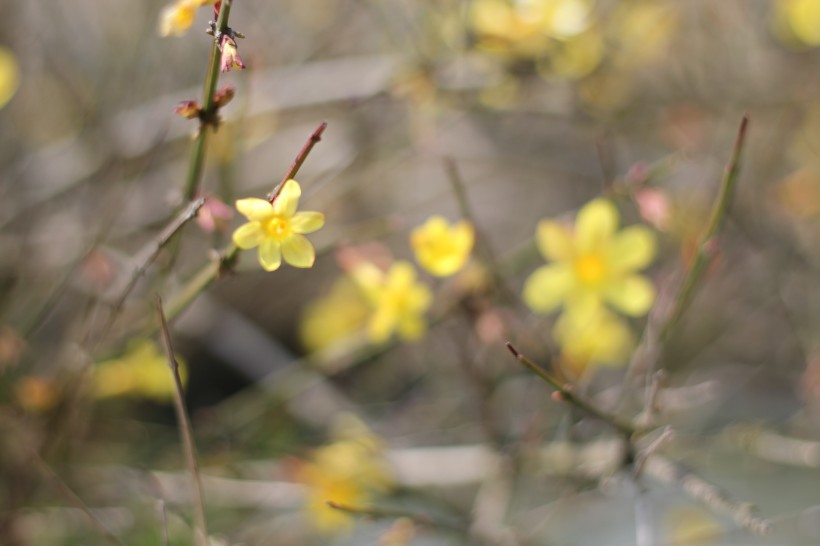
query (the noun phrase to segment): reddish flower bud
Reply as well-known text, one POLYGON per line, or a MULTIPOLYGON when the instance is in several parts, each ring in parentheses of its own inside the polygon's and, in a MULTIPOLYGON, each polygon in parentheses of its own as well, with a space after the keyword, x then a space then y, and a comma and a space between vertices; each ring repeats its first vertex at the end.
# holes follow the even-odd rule
POLYGON ((225 85, 220 89, 215 92, 214 99, 214 104, 216 108, 220 108, 226 105, 234 98, 235 94, 235 88, 231 85, 225 85))
POLYGON ((244 69, 245 65, 238 53, 237 44, 233 37, 227 34, 222 37, 221 48, 222 53, 221 58, 221 70, 225 72, 229 71, 231 68, 244 69))
POLYGON ((199 117, 201 112, 201 108, 200 104, 196 101, 192 100, 186 100, 181 102, 174 110, 175 113, 187 119, 193 119, 199 117))

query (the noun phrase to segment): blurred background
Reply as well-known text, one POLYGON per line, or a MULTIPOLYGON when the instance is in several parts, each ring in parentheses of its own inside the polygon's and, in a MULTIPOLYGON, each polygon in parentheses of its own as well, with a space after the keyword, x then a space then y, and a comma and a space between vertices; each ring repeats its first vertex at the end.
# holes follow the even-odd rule
POLYGON ((498 545, 817 544, 820 434, 820 1, 806 0, 305 0, 301 2, 234 0, 229 24, 247 37, 238 44, 247 69, 221 74, 237 91, 208 145, 200 212, 154 260, 147 259, 160 234, 179 212, 196 123, 173 114, 180 100, 200 100, 212 39, 205 32, 212 8, 202 7, 183 36, 160 37, 158 23, 171 0, 2 2, 5 24, 0 51, 0 544, 111 544, 87 519, 78 500, 124 544, 192 544, 191 495, 172 402, 173 389, 156 332, 155 294, 173 304, 183 300, 191 279, 210 267, 243 219, 232 207, 236 198, 263 197, 279 182, 305 141, 323 120, 329 125, 297 176, 303 190, 300 209, 324 212, 325 227, 310 237, 318 252, 314 268, 263 272, 252 249, 172 318, 174 347, 185 364, 186 396, 203 476, 209 530, 215 544, 494 544, 498 545), (534 313, 521 296, 527 277, 546 262, 534 240, 539 220, 552 219, 572 225, 579 209, 601 194, 613 199, 624 225, 645 224, 657 235, 656 258, 644 272, 658 291, 654 312, 625 320, 629 350, 601 366, 592 359, 569 367, 551 315, 534 313), (754 537, 729 516, 692 501, 678 485, 622 477, 617 435, 551 397, 549 388, 519 366, 504 347, 505 340, 574 381, 589 399, 623 416, 636 417, 646 405, 638 357, 693 259, 745 112, 751 119, 736 193, 692 305, 656 351, 665 376, 657 396, 657 426, 670 424, 676 436, 661 449, 774 522, 770 537, 754 537), (408 234, 432 215, 471 221, 477 237, 472 259, 457 275, 442 279, 419 270, 416 277, 432 295, 423 337, 375 342, 366 335, 370 312, 350 272, 365 261, 386 269, 397 260, 415 261, 408 234), (362 519, 324 506, 335 494, 352 506, 379 508, 362 519), (350 483, 324 475, 351 460, 359 464, 350 483))

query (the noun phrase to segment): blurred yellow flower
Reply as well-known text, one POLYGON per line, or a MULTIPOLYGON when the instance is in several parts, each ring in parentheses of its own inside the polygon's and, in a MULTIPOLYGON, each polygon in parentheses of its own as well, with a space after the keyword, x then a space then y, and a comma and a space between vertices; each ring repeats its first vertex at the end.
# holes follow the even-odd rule
POLYGON ((449 276, 459 271, 465 264, 473 247, 474 239, 474 232, 470 223, 462 221, 452 225, 444 218, 440 216, 432 216, 422 225, 411 231, 410 240, 417 262, 426 270, 435 276, 449 276))
MULTIPOLYGON (((92 381, 92 391, 94 396, 101 399, 124 396, 142 397, 160 401, 170 400, 174 397, 176 388, 165 354, 161 353, 153 342, 146 340, 140 340, 133 343, 121 357, 99 363, 95 368, 92 381)), ((181 359, 177 358, 180 363, 180 374, 184 383, 186 379, 185 367, 181 359)))
POLYGON ((388 272, 384 273, 374 265, 367 263, 357 265, 352 272, 352 276, 364 293, 373 310, 368 326, 368 334, 371 341, 375 343, 386 342, 395 331, 404 340, 412 341, 421 338, 427 329, 423 316, 432 301, 432 294, 426 286, 417 282, 415 268, 408 262, 400 261, 393 264, 388 272))
POLYGON ((171 36, 180 36, 186 33, 193 23, 195 19, 197 9, 205 5, 214 4, 215 0, 178 0, 175 3, 167 6, 160 12, 158 30, 159 34, 164 37, 171 36))
POLYGON ((708 512, 700 508, 692 507, 677 507, 672 509, 664 516, 663 527, 664 543, 673 546, 704 546, 718 544, 720 538, 724 531, 719 522, 708 512))
POLYGON ((9 102, 16 92, 19 86, 20 78, 20 70, 16 58, 11 50, 4 47, 0 47, 0 108, 2 108, 9 102))
POLYGON ((584 206, 578 213, 574 231, 555 221, 546 220, 539 222, 536 237, 540 253, 551 263, 536 270, 525 282, 523 296, 526 303, 537 312, 548 313, 563 305, 568 309, 594 307, 606 303, 628 316, 640 316, 648 312, 654 300, 655 293, 653 285, 645 278, 635 273, 644 268, 654 259, 656 251, 654 234, 645 226, 636 225, 617 232, 619 217, 617 209, 609 200, 596 199, 584 206))
POLYGON ((554 337, 561 350, 561 361, 565 370, 579 377, 586 369, 602 366, 615 367, 625 365, 635 345, 635 341, 631 331, 627 324, 617 316, 602 306, 593 307, 569 309, 557 320, 553 331, 554 337))
POLYGON ((300 337, 303 344, 309 352, 321 351, 336 346, 342 346, 347 342, 357 338, 356 334, 364 331, 371 311, 367 301, 358 286, 349 277, 343 276, 336 281, 328 294, 308 304, 303 312, 300 323, 300 337))
POLYGON ((476 0, 471 5, 470 22, 478 40, 478 48, 491 53, 504 56, 535 57, 548 53, 554 45, 575 37, 586 31, 592 24, 592 0, 517 0, 513 2, 506 0, 476 0))
POLYGON ((324 225, 324 214, 317 212, 297 212, 301 189, 297 181, 291 179, 286 181, 281 191, 272 204, 266 200, 255 198, 240 199, 235 203, 239 212, 248 218, 249 222, 239 227, 233 234, 233 241, 240 249, 249 249, 259 246, 258 259, 265 271, 274 271, 280 267, 282 259, 294 267, 311 268, 315 260, 315 251, 313 246, 303 234, 315 232, 324 225))
POLYGON ((775 0, 775 7, 773 24, 775 32, 779 38, 788 44, 807 46, 820 46, 820 3, 815 0, 775 0))
POLYGON ((329 507, 326 502, 331 501, 345 506, 364 507, 375 495, 388 491, 392 484, 392 477, 384 459, 382 442, 357 420, 355 430, 347 431, 336 441, 316 450, 309 461, 302 464, 297 471, 297 479, 308 487, 306 509, 311 520, 320 531, 331 534, 349 531, 353 523, 351 514, 329 507))

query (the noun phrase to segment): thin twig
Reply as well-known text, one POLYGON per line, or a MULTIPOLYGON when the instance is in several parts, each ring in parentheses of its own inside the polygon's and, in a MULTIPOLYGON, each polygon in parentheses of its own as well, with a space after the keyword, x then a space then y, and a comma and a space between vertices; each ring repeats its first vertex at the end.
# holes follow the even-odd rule
POLYGON ((517 350, 511 343, 507 342, 506 346, 515 358, 543 380, 552 386, 559 394, 561 399, 575 406, 584 412, 610 425, 629 439, 634 435, 642 431, 630 422, 609 413, 588 402, 576 394, 570 386, 561 382, 540 366, 517 350))
POLYGON ((201 477, 195 451, 192 428, 185 404, 182 382, 179 371, 179 364, 175 356, 171 342, 170 334, 161 300, 158 296, 156 302, 162 342, 173 378, 175 387, 175 395, 174 402, 182 441, 187 463, 191 474, 196 526, 195 533, 197 544, 201 546, 208 546, 208 536, 203 497, 201 477))
POLYGON ((38 469, 46 478, 54 483, 59 493, 71 504, 81 511, 87 518, 92 527, 104 538, 109 542, 117 546, 125 546, 123 542, 110 531, 105 526, 93 513, 85 503, 45 460, 32 450, 31 455, 38 469))
POLYGON ((443 161, 446 174, 455 195, 461 215, 464 219, 470 222, 475 233, 476 246, 483 260, 489 268, 494 283, 497 289, 510 299, 515 299, 513 292, 506 286, 498 259, 483 231, 479 226, 468 200, 464 183, 455 161, 450 157, 445 157, 443 161))
POLYGON ((153 240, 146 245, 138 254, 138 259, 125 285, 121 290, 117 299, 112 307, 111 316, 115 317, 140 278, 175 234, 188 222, 194 218, 205 203, 205 198, 201 197, 191 203, 153 240))
POLYGON ((660 331, 659 338, 662 343, 666 340, 675 326, 690 304, 698 284, 708 264, 714 255, 714 242, 723 224, 732 200, 740 169, 740 161, 744 145, 749 120, 748 115, 744 113, 739 126, 731 158, 727 164, 721 184, 718 197, 712 210, 709 221, 698 242, 697 251, 678 292, 669 315, 660 331))
POLYGON ((321 141, 322 134, 327 127, 327 122, 322 122, 314 131, 298 153, 286 175, 282 179, 268 195, 268 201, 272 203, 280 193, 286 181, 293 178, 300 169, 315 145, 321 141))
POLYGON ((727 514, 740 526, 758 535, 764 535, 771 531, 771 522, 765 518, 758 517, 753 514, 753 508, 751 504, 738 501, 734 499, 722 489, 698 476, 684 465, 667 459, 656 454, 647 459, 645 473, 664 483, 680 486, 689 497, 700 502, 715 512, 727 514))
POLYGON ((423 514, 394 509, 386 509, 378 507, 366 507, 349 505, 327 500, 326 505, 333 509, 354 515, 376 519, 390 519, 407 518, 419 525, 447 531, 464 535, 468 534, 469 530, 466 526, 444 520, 433 516, 429 514, 423 514))

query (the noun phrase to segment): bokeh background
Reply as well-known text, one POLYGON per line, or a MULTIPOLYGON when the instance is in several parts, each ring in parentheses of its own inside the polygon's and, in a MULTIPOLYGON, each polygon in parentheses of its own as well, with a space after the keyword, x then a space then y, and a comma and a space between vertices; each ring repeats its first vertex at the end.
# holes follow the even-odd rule
MULTIPOLYGON (((186 394, 203 474, 210 532, 224 544, 423 544, 619 545, 636 543, 636 518, 649 520, 654 544, 817 544, 820 438, 820 1, 802 0, 306 0, 300 2, 235 0, 229 23, 247 37, 238 44, 248 69, 221 75, 237 91, 209 145, 203 186, 213 215, 239 197, 264 196, 279 181, 306 139, 323 120, 329 126, 297 177, 303 187, 302 208, 325 212, 327 225, 312 238, 318 254, 314 268, 263 272, 250 250, 173 321, 175 347, 187 366, 186 394), (657 288, 659 306, 673 298, 713 205, 743 112, 751 118, 736 195, 698 294, 661 350, 660 424, 672 424, 676 437, 662 449, 774 521, 771 537, 755 537, 672 486, 619 480, 613 434, 549 397, 549 389, 517 365, 503 346, 507 339, 545 365, 558 353, 550 333, 555 317, 534 314, 520 298, 524 279, 543 262, 534 242, 535 226, 544 217, 570 222, 579 208, 602 193, 616 200, 624 224, 645 223, 657 233, 659 254, 647 274, 657 288), (361 341, 365 312, 351 302, 345 283, 351 260, 414 260, 407 234, 434 213, 455 220, 471 214, 480 242, 472 267, 451 279, 419 275, 435 294, 427 336, 413 343, 361 341), (310 468, 321 467, 322 452, 353 434, 387 462, 370 468, 371 494, 362 503, 467 523, 454 532, 393 517, 337 521, 312 505, 310 468), (478 257, 488 258, 501 284, 488 283, 478 257), (502 480, 494 475, 508 455, 516 462, 502 480)), ((200 99, 212 39, 204 33, 212 9, 203 6, 191 30, 180 37, 159 37, 158 19, 167 1, 2 2, 4 26, 0 47, 0 544, 105 544, 69 496, 75 494, 126 544, 191 544, 191 499, 168 385, 145 389, 128 366, 165 373, 155 336, 146 333, 154 319, 154 294, 171 301, 224 244, 242 218, 224 218, 212 230, 193 222, 181 230, 176 259, 162 252, 118 309, 116 299, 143 253, 179 209, 195 123, 172 114, 180 100, 200 99), (104 363, 120 365, 105 395, 95 390, 94 370, 104 363)), ((585 369, 582 391, 604 406, 633 417, 641 411, 640 389, 628 388, 627 358, 618 366, 585 369)), ((629 320, 636 345, 651 316, 629 320)))

